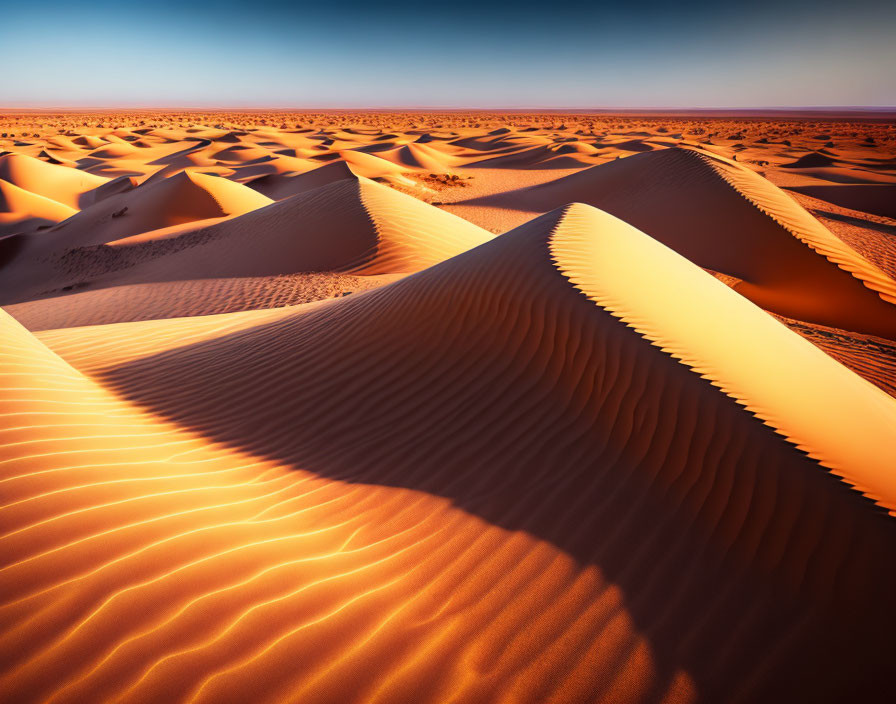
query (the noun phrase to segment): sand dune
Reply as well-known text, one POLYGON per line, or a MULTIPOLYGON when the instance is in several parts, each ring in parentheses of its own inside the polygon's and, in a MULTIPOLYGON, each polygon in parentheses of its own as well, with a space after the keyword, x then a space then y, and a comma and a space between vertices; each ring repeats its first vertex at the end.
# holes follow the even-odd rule
POLYGON ((852 209, 896 219, 896 184, 869 184, 820 185, 792 186, 790 190, 833 203, 837 205, 852 209))
POLYGON ((814 152, 804 155, 792 162, 788 163, 782 164, 782 168, 792 168, 797 169, 815 167, 826 167, 834 164, 835 162, 831 157, 826 154, 818 152, 814 152))
POLYGON ((226 179, 196 172, 183 171, 176 175, 107 197, 42 235, 38 241, 43 252, 108 243, 143 232, 199 220, 242 214, 270 204, 270 199, 242 185, 226 179))
MULTIPOLYGON (((402 277, 404 274, 355 275, 332 272, 318 272, 280 275, 199 279, 137 284, 122 284, 96 290, 79 292, 6 306, 7 312, 32 331, 192 316, 202 316, 241 311, 278 308, 349 295, 378 287, 402 277)), ((860 368, 873 375, 882 374, 872 360, 866 360, 860 368)))
POLYGON ((103 196, 99 201, 47 230, 19 236, 15 246, 6 245, 13 253, 4 270, 5 279, 0 285, 0 295, 6 303, 51 293, 67 287, 83 287, 91 278, 119 265, 128 265, 107 248, 102 250, 113 264, 105 266, 101 257, 85 269, 83 258, 77 253, 141 233, 158 233, 149 240, 164 239, 165 235, 193 222, 209 224, 215 218, 244 213, 271 203, 270 199, 243 185, 221 178, 198 173, 182 172, 175 176, 128 189, 129 182, 122 183, 123 192, 103 196))
POLYGON ((85 146, 92 148, 97 148, 107 143, 103 138, 93 135, 82 135, 73 139, 72 143, 85 146))
POLYGON ((590 165, 586 161, 567 155, 578 152, 551 145, 541 145, 524 149, 507 154, 488 158, 475 162, 474 166, 478 168, 575 168, 590 165))
POLYGON ((346 162, 340 160, 291 176, 280 174, 270 174, 248 181, 246 185, 272 199, 279 200, 338 181, 349 178, 354 178, 355 174, 351 170, 346 162))
POLYGON ((525 191, 485 199, 487 203, 540 211, 572 201, 582 201, 607 210, 675 249, 699 265, 741 280, 733 288, 766 309, 802 320, 896 339, 896 282, 834 236, 779 189, 750 170, 722 158, 687 149, 666 149, 607 163, 525 191))
POLYGON ((401 175, 406 169, 400 165, 374 155, 352 150, 338 151, 340 156, 356 175, 371 178, 401 175))
POLYGON ((476 226, 394 190, 363 178, 352 178, 338 181, 158 245, 152 242, 117 248, 113 259, 121 258, 135 263, 126 273, 128 281, 160 281, 211 277, 272 275, 299 272, 335 271, 369 275, 403 273, 418 271, 488 240, 490 235, 476 226))
POLYGON ((90 203, 97 203, 110 196, 132 190, 138 185, 138 181, 134 177, 126 175, 121 175, 106 182, 92 190, 88 194, 88 199, 90 203))
MULTIPOLYGON (((503 236, 492 248, 475 248, 406 281, 357 299, 357 305, 408 287, 428 288, 418 280, 441 279, 443 272, 461 268, 466 262, 489 253, 489 261, 506 255, 512 262, 517 240, 547 239, 553 263, 574 287, 615 317, 635 328, 639 334, 712 382, 808 454, 887 507, 896 510, 896 476, 887 470, 896 462, 896 448, 884 442, 896 421, 896 402, 852 374, 690 262, 616 218, 586 205, 576 204, 551 213, 503 236), (696 332, 715 329, 727 319, 732 329, 726 337, 696 332), (839 398, 836 413, 823 400, 839 398), (687 315, 671 316, 676 307, 688 311, 687 315), (862 413, 862 409, 876 409, 874 413, 862 413)), ((92 330, 115 338, 114 330, 92 330)), ((351 309, 347 300, 333 310, 351 309)), ((120 355, 119 344, 109 343, 120 355)), ((97 354, 91 345, 89 355, 97 354)))
POLYGON ((42 149, 38 155, 39 158, 52 164, 61 165, 73 168, 77 168, 79 164, 56 151, 48 149, 42 149))
POLYGON ((494 703, 865 702, 890 696, 896 640, 896 441, 896 338, 893 333, 896 224, 863 195, 842 206, 809 189, 887 187, 896 182, 896 133, 881 119, 451 113, 132 112, 87 114, 43 112, 2 116, 0 202, 0 271, 0 576, 0 698, 17 704, 106 702, 494 703))
MULTIPOLYGON (((226 277, 254 277, 309 272, 338 272, 368 275, 411 273, 432 265, 490 239, 491 235, 478 227, 416 199, 366 179, 352 177, 207 226, 150 232, 118 243, 115 247, 82 247, 48 260, 42 272, 31 260, 40 241, 26 241, 7 268, 8 278, 0 290, 7 304, 29 300, 37 291, 50 296, 82 282, 101 287, 116 285, 226 277)), ((258 199, 268 200, 245 186, 229 183, 229 188, 246 190, 258 199)), ((101 204, 105 207, 117 198, 112 196, 101 204)), ((139 188, 121 197, 134 197, 139 188)), ((167 186, 171 179, 165 179, 157 187, 167 186)))
POLYGON ((69 207, 48 198, 32 193, 0 179, 0 235, 5 235, 28 231, 54 224, 69 217, 77 212, 74 208, 69 207))
POLYGON ((219 161, 232 162, 243 164, 260 162, 273 160, 274 156, 270 152, 265 149, 246 145, 235 145, 218 150, 212 153, 213 158, 219 161))
POLYGON ((123 157, 129 157, 138 151, 138 148, 126 142, 119 142, 117 143, 109 144, 88 153, 85 158, 96 159, 103 159, 123 157))
POLYGON ((697 268, 631 227, 584 205, 555 212, 418 275, 363 295, 316 306, 43 333, 42 338, 85 377, 8 319, 3 410, 17 418, 5 447, 9 504, 3 509, 10 592, 4 606, 4 690, 18 701, 94 701, 125 692, 128 700, 255 701, 672 701, 795 698, 823 701, 878 692, 890 682, 896 569, 878 558, 894 548, 896 524, 829 469, 891 509, 896 505, 886 424, 896 419, 896 403, 697 268), (734 341, 707 334, 721 317, 743 331, 734 341), (786 436, 829 467, 805 456, 786 436))
POLYGON ((228 175, 230 179, 245 183, 262 176, 275 176, 285 174, 300 174, 317 168, 320 164, 310 160, 283 154, 275 154, 272 158, 248 162, 244 165, 234 164, 229 164, 232 172, 228 175))
POLYGON ((456 162, 450 155, 444 154, 424 144, 411 143, 387 152, 378 152, 377 156, 385 158, 412 169, 435 173, 444 173, 448 170, 449 162, 456 162))
POLYGON ((23 154, 10 153, 0 156, 0 179, 32 193, 51 199, 71 208, 83 207, 86 194, 106 182, 104 178, 64 166, 55 165, 23 154))
POLYGON ((48 137, 47 141, 50 146, 66 151, 75 152, 79 150, 79 145, 75 140, 68 136, 59 134, 48 137))
POLYGON ((896 398, 896 342, 872 336, 852 334, 844 331, 781 317, 782 322, 799 334, 810 341, 835 359, 892 396, 896 398))

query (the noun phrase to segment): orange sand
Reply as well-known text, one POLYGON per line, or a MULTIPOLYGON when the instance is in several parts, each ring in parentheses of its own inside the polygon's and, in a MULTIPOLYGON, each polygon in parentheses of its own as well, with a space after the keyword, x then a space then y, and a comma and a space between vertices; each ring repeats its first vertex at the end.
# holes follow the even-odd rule
POLYGON ((20 114, 1 119, 0 164, 0 427, 1 541, 0 690, 10 702, 561 702, 880 701, 891 691, 896 637, 896 397, 896 226, 872 189, 896 185, 896 130, 886 122, 565 115, 197 113, 135 114, 20 114))

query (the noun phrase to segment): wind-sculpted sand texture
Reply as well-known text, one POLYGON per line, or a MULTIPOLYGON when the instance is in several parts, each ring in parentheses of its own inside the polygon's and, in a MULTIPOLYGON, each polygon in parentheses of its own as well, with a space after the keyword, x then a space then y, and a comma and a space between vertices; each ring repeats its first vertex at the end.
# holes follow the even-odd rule
POLYGON ((543 185, 485 199, 490 202, 538 212, 576 201, 586 202, 626 220, 700 265, 740 279, 734 288, 759 305, 789 317, 896 339, 896 282, 841 241, 777 187, 748 169, 728 160, 693 149, 674 148, 637 155, 583 171, 543 185))
MULTIPOLYGON (((627 702, 882 701, 891 690, 896 623, 896 422, 891 339, 768 313, 791 300, 804 314, 823 295, 839 320, 886 326, 892 273, 863 254, 888 235, 886 221, 850 210, 850 247, 777 188, 772 174, 742 173, 740 164, 703 153, 723 140, 715 134, 696 157, 667 149, 687 134, 715 124, 762 154, 769 139, 797 141, 786 123, 749 122, 564 116, 317 115, 268 115, 129 117, 78 133, 64 114, 52 135, 14 141, 27 157, 39 146, 65 169, 93 169, 111 184, 101 198, 74 205, 70 222, 1 239, 0 291, 6 312, 0 312, 0 691, 13 702, 627 702), (566 188, 570 159, 581 160, 576 177, 649 160, 668 157, 688 184, 691 160, 712 161, 712 184, 680 197, 714 216, 729 207, 743 267, 717 268, 601 209, 566 202, 542 215, 536 198, 524 205, 529 221, 499 236, 459 217, 477 207, 432 204, 566 188), (168 185, 197 198, 147 200, 148 229, 121 237, 127 213, 168 185), (794 273, 748 246, 749 222, 794 273), (301 184, 303 161, 330 171, 301 184), (65 230, 90 238, 65 247, 65 230), (487 187, 504 163, 510 175, 487 187), (385 175, 356 174, 359 164, 385 175)), ((669 198, 639 180, 638 199, 674 214, 669 198)), ((711 250, 719 231, 709 228, 690 240, 711 250)), ((868 122, 881 154, 890 128, 868 122)), ((779 145, 783 165, 805 155, 779 145)), ((784 172, 824 168, 811 158, 784 172)))
MULTIPOLYGON (((75 288, 212 278, 274 276, 304 272, 344 272, 371 276, 415 272, 488 240, 493 236, 479 227, 414 198, 364 178, 350 177, 232 217, 198 221, 192 227, 157 230, 104 244, 63 249, 57 242, 48 249, 44 240, 51 235, 64 235, 65 222, 58 232, 42 234, 25 241, 5 268, 9 276, 2 286, 10 303, 33 297, 51 295, 75 288), (35 280, 38 267, 48 273, 35 280)), ((268 201, 265 197, 246 188, 254 197, 268 201)), ((170 177, 151 189, 179 177, 170 177)))
POLYGON ((896 398, 896 342, 872 336, 851 334, 844 331, 806 323, 776 316, 790 328, 813 343, 846 366, 884 390, 896 398))
POLYGON ((896 403, 682 258, 616 219, 582 205, 543 218, 423 273, 366 294, 313 307, 65 330, 42 335, 82 376, 13 323, 8 412, 22 415, 7 446, 11 504, 4 509, 12 595, 4 610, 10 624, 6 692, 63 701, 251 698, 256 701, 527 701, 747 699, 786 694, 832 699, 886 686, 893 643, 893 564, 877 562, 895 545, 893 451, 887 433, 896 421, 896 403), (705 333, 719 317, 740 322, 740 338, 723 342, 705 333), (639 264, 640 277, 613 276, 639 264))
POLYGON ((360 276, 327 272, 273 276, 216 278, 115 286, 101 289, 7 306, 5 310, 32 331, 122 322, 206 315, 289 306, 353 294, 391 282, 403 275, 360 276))
POLYGON ((892 278, 896 278, 896 220, 847 209, 813 198, 794 193, 794 197, 829 230, 849 246, 892 278))

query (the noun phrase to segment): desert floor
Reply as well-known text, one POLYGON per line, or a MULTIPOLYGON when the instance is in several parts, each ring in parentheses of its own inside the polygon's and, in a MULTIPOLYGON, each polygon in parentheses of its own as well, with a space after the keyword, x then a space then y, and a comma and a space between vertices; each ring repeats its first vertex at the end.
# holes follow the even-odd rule
POLYGON ((636 702, 872 701, 892 693, 896 638, 896 128, 893 115, 635 115, 442 113, 134 112, 28 112, 0 115, 0 545, 0 689, 9 702, 636 702))

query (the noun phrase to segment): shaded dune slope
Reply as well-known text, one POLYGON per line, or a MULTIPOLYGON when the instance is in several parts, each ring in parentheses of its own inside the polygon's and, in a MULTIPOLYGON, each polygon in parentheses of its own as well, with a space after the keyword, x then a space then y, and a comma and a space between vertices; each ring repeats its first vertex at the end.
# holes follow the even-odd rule
POLYGON ((896 219, 896 185, 888 184, 844 184, 840 185, 824 185, 792 186, 789 190, 823 200, 839 206, 886 217, 896 219))
POLYGON ((512 194, 480 199, 483 204, 508 206, 541 213, 575 200, 588 203, 620 217, 703 267, 741 279, 734 289, 759 305, 785 316, 896 340, 896 282, 833 235, 786 194, 754 172, 723 158, 689 149, 671 148, 628 157, 512 194))
POLYGON ((354 177, 353 173, 345 162, 340 160, 297 175, 290 176, 278 173, 265 175, 249 181, 246 185, 272 199, 279 200, 341 180, 354 177))
POLYGON ((891 429, 896 403, 696 267, 619 220, 579 205, 547 215, 438 266, 363 295, 303 308, 46 332, 40 338, 74 366, 68 366, 19 327, 5 359, 4 411, 19 418, 3 451, 9 504, 2 509, 11 592, 3 608, 3 689, 25 701, 102 701, 126 694, 129 701, 494 702, 843 700, 873 696, 889 688, 896 625, 894 548, 896 523, 853 486, 893 510, 891 429), (729 342, 707 334, 722 318, 745 332, 729 342), (132 403, 155 415, 152 441, 141 419, 132 403), (829 414, 814 435, 813 408, 821 403, 829 414))
POLYGON ((249 310, 285 307, 356 293, 380 286, 400 278, 402 274, 356 275, 332 272, 199 279, 137 284, 126 284, 90 291, 79 292, 7 306, 6 311, 31 331, 192 316, 201 316, 249 310))
POLYGON ((552 145, 540 145, 521 149, 509 154, 485 158, 468 165, 475 168, 580 168, 588 163, 569 154, 578 154, 575 148, 568 145, 552 145))

